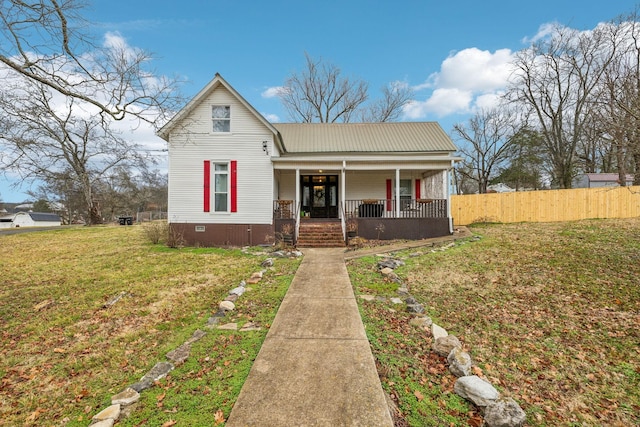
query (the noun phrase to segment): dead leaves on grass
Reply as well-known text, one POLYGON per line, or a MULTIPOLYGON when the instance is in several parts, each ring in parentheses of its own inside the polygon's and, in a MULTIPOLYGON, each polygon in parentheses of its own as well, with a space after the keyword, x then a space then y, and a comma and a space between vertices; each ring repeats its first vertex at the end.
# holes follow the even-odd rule
POLYGON ((217 410, 214 416, 214 420, 216 424, 216 425, 221 424, 225 422, 225 419, 224 414, 222 410, 217 410))

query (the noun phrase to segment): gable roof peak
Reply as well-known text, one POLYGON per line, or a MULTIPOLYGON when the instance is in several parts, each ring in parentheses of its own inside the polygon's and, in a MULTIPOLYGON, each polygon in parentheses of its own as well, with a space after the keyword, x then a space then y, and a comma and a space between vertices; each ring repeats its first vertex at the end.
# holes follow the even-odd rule
POLYGON ((227 90, 262 123, 274 134, 275 143, 279 145, 281 151, 286 151, 279 134, 276 128, 266 119, 250 104, 216 71, 214 78, 202 89, 179 111, 163 126, 157 131, 157 135, 168 142, 170 133, 180 121, 186 117, 205 99, 215 90, 222 85, 227 90))

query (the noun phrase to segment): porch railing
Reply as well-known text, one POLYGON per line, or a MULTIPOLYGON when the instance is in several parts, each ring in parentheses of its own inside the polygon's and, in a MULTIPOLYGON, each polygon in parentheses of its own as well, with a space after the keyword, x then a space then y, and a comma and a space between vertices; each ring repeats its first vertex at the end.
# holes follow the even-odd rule
POLYGON ((273 205, 274 219, 296 219, 298 214, 298 208, 295 204, 293 200, 274 200, 273 205))
POLYGON ((374 199, 346 200, 344 210, 346 218, 442 218, 447 218, 447 199, 419 199, 401 198, 400 200, 394 199, 374 199), (399 202, 399 212, 396 208, 399 202))

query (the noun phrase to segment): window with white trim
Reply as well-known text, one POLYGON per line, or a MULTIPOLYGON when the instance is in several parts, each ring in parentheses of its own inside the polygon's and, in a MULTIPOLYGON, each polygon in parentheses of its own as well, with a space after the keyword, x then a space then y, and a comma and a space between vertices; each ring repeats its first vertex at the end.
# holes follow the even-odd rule
MULTIPOLYGON (((405 210, 410 207, 411 203, 412 195, 412 179, 399 179, 400 195, 400 209, 404 211, 405 210)), ((395 184, 393 188, 394 196, 395 194, 395 184)))
POLYGON ((213 105, 212 108, 212 128, 213 132, 220 133, 226 133, 230 132, 230 106, 226 105, 213 105))
POLYGON ((228 163, 215 163, 213 168, 214 180, 213 192, 214 196, 214 212, 229 212, 229 170, 228 163))

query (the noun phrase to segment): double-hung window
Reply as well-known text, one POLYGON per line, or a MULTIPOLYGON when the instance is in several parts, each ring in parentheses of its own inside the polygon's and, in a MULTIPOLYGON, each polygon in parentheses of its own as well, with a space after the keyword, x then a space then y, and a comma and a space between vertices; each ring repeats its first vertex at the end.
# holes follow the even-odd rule
POLYGON ((204 177, 203 212, 211 212, 211 199, 213 199, 213 212, 223 213, 228 212, 233 213, 237 212, 237 161, 233 160, 226 162, 217 162, 208 160, 204 160, 204 177))
POLYGON ((231 120, 230 115, 230 106, 214 105, 212 108, 212 121, 213 125, 212 130, 217 133, 226 133, 230 132, 230 124, 231 120))
POLYGON ((400 191, 400 206, 401 210, 405 210, 410 207, 411 203, 412 194, 411 189, 412 191, 412 181, 409 179, 400 179, 399 183, 400 191))
POLYGON ((214 212, 229 212, 229 171, 227 163, 215 163, 213 172, 214 178, 214 212))

